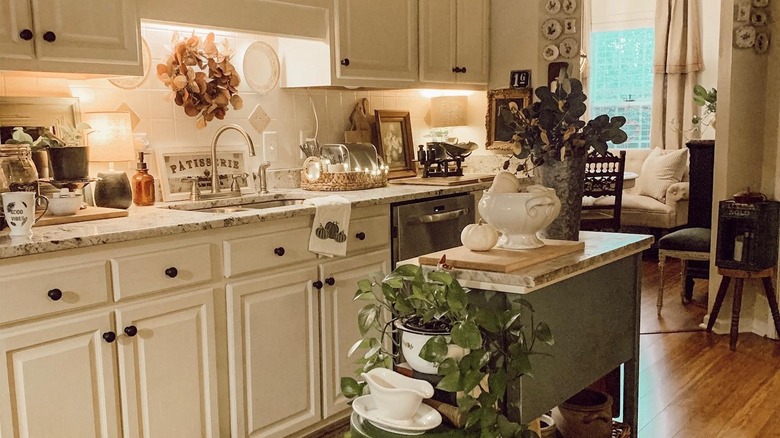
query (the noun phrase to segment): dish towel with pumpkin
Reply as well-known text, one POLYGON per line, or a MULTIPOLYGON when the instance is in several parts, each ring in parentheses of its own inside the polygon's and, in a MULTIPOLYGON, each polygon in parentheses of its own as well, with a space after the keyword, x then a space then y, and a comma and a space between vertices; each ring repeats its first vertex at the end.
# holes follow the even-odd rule
POLYGON ((309 251, 327 256, 342 256, 346 255, 348 227, 351 215, 351 202, 342 196, 336 195, 306 199, 303 203, 315 205, 316 211, 309 242, 309 251))

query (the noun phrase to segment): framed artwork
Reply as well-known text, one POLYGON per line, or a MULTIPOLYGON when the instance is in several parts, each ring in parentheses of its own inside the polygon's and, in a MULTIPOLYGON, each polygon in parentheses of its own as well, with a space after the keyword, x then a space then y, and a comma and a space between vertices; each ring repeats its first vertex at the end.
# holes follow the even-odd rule
POLYGON ((414 148, 411 128, 410 113, 405 111, 375 110, 378 141, 377 152, 389 169, 388 179, 417 176, 414 166, 414 148))
MULTIPOLYGON (((158 150, 155 152, 163 201, 188 200, 192 185, 190 178, 197 178, 198 187, 202 193, 211 193, 211 151, 206 148, 178 148, 158 150)), ((246 149, 239 147, 234 148, 224 147, 217 151, 217 169, 219 174, 220 190, 229 191, 232 180, 231 175, 243 175, 238 179, 242 195, 256 192, 249 168, 248 153, 246 149)))
POLYGON ((498 151, 511 151, 512 147, 511 139, 514 133, 514 128, 502 122, 502 113, 507 112, 514 113, 531 104, 532 100, 532 87, 520 89, 503 89, 489 90, 487 95, 488 101, 488 105, 486 117, 486 122, 487 138, 486 149, 498 151))

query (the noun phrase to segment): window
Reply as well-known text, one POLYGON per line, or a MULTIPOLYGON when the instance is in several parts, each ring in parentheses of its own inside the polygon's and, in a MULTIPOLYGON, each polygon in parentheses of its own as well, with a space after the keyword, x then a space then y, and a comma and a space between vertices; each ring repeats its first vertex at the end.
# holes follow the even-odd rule
POLYGON ((628 135, 628 141, 618 147, 627 149, 650 148, 650 140, 652 91, 653 85, 653 47, 654 33, 652 28, 634 28, 627 29, 591 32, 591 36, 589 89, 590 111, 591 116, 602 114, 626 116, 627 122, 623 128, 628 135))

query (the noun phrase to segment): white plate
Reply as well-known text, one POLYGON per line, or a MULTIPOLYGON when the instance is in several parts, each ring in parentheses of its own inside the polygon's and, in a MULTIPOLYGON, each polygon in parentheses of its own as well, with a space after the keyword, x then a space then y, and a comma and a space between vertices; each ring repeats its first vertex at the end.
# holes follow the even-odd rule
POLYGON ((565 58, 573 58, 577 53, 578 47, 578 43, 576 39, 570 37, 563 39, 559 45, 560 55, 565 58))
POLYGON ((244 78, 249 86, 255 91, 259 93, 267 93, 276 87, 280 74, 280 66, 277 54, 273 48, 264 42, 256 41, 249 46, 244 54, 243 67, 244 78))
POLYGON ((766 53, 769 47, 770 41, 769 34, 766 32, 759 32, 756 37, 754 48, 755 53, 761 54, 766 53))
POLYGON ((557 19, 551 18, 543 22, 542 28, 542 32, 545 38, 549 40, 554 40, 558 38, 561 34, 563 30, 562 24, 557 19))
POLYGON ((745 25, 738 27, 735 31, 734 43, 737 48, 749 48, 754 46, 756 37, 756 29, 751 25, 745 25))
POLYGON ((544 48, 542 53, 543 57, 546 61, 553 61, 558 58, 559 54, 559 48, 554 44, 547 44, 544 48))
POLYGON ((561 5, 560 0, 545 0, 545 11, 549 14, 553 15, 558 13, 561 9, 561 5))
POLYGON ((563 0, 563 11, 568 14, 571 14, 575 12, 577 7, 577 3, 576 0, 563 0))
POLYGON ((389 432, 405 435, 419 435, 440 425, 442 421, 441 414, 431 407, 423 403, 420 406, 412 419, 405 422, 402 422, 380 418, 378 415, 376 405, 371 395, 365 395, 359 397, 354 400, 352 406, 354 411, 363 418, 367 420, 377 427, 389 432))
POLYGON ((151 56, 149 47, 145 39, 142 36, 141 40, 142 44, 142 54, 143 76, 126 76, 111 78, 110 77, 109 82, 118 87, 124 89, 134 89, 140 86, 147 78, 151 67, 151 56))

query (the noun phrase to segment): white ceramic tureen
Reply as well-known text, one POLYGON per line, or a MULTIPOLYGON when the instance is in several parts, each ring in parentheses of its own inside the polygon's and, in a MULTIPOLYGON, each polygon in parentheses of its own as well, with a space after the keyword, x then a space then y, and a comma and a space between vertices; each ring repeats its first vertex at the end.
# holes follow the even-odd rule
POLYGON ((557 217, 560 211, 561 204, 553 189, 538 185, 534 185, 527 188, 525 192, 499 192, 486 190, 478 206, 479 213, 488 223, 492 225, 504 235, 497 246, 509 249, 530 249, 544 246, 543 242, 537 237, 537 233, 546 227, 557 217))

